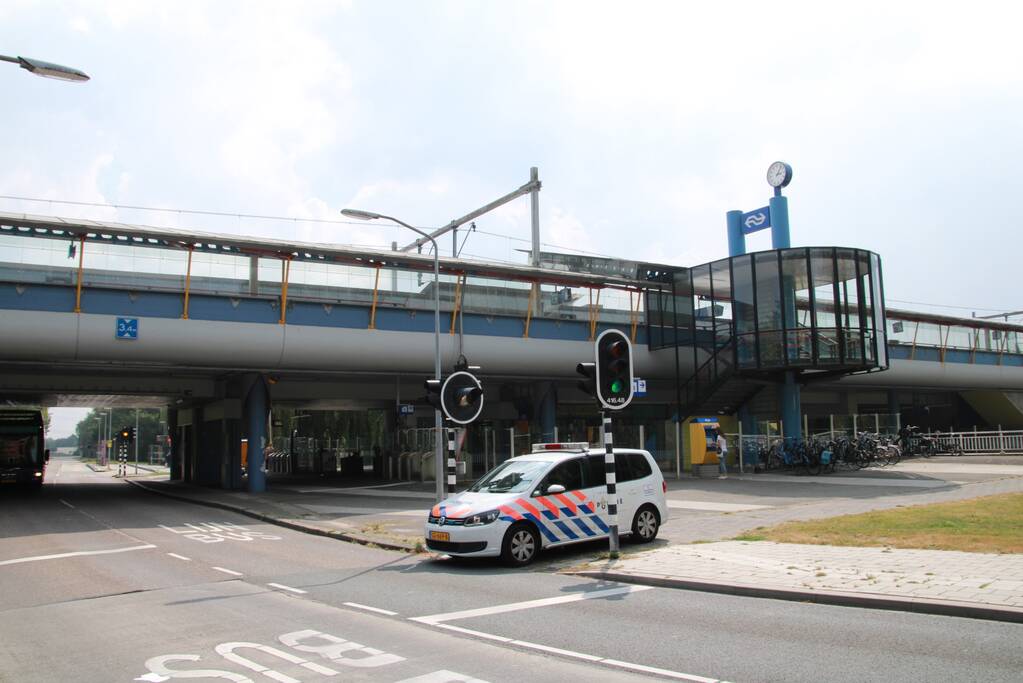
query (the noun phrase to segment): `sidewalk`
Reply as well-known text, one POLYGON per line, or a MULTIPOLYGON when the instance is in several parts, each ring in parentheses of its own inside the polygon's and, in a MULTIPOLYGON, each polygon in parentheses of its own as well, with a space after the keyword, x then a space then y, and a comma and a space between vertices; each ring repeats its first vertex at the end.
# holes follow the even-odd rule
POLYGON ((589 564, 571 573, 602 579, 731 594, 997 620, 1023 623, 1023 555, 1005 555, 945 551, 786 544, 763 541, 725 541, 708 543, 666 545, 656 549, 589 564))
MULTIPOLYGON (((624 543, 622 557, 560 569, 564 572, 609 580, 740 595, 948 615, 1023 623, 1023 556, 940 551, 798 545, 756 541, 670 542, 660 539, 654 548, 624 543)), ((404 552, 423 552, 420 526, 432 500, 432 485, 342 487, 317 489, 337 496, 331 505, 315 504, 301 484, 278 487, 259 495, 128 476, 125 480, 142 488, 188 502, 234 511, 260 520, 309 533, 404 552)), ((1018 490, 1023 479, 1013 478, 975 486, 976 496, 1007 488, 1018 490)), ((750 528, 750 519, 741 513, 719 515, 721 523, 733 528, 750 528)), ((813 517, 830 516, 822 510, 813 517)), ((559 571, 557 561, 548 571, 559 571)))

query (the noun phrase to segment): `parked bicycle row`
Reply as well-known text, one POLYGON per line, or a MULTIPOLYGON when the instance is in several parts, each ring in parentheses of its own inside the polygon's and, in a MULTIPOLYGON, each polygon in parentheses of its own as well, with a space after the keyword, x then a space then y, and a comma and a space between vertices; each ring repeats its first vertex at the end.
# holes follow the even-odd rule
POLYGON ((815 438, 801 439, 775 439, 769 444, 756 440, 746 440, 743 444, 743 453, 748 459, 751 453, 755 456, 756 471, 791 470, 813 475, 840 470, 862 469, 868 467, 883 467, 897 463, 903 458, 920 456, 927 458, 940 453, 961 456, 962 450, 955 441, 923 435, 917 427, 906 425, 896 437, 868 432, 860 432, 854 437, 842 435, 832 439, 815 438))

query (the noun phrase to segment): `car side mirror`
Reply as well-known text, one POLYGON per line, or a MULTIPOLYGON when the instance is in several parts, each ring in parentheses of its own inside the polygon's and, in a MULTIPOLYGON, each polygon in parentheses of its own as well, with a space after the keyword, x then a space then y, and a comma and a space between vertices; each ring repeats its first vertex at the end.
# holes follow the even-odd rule
POLYGON ((548 495, 559 494, 564 493, 566 490, 564 486, 559 484, 553 484, 548 487, 546 492, 548 495))
POLYGON ((50 460, 50 449, 45 449, 44 452, 44 462, 49 462, 50 460))

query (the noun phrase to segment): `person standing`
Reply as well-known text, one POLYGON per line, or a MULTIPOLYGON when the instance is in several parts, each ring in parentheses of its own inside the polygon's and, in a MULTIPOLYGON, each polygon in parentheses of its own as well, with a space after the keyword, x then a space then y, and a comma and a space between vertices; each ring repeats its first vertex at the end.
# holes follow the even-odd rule
POLYGON ((719 474, 719 479, 723 479, 727 478, 727 467, 726 462, 728 450, 727 441, 723 433, 718 429, 716 442, 718 454, 719 474))

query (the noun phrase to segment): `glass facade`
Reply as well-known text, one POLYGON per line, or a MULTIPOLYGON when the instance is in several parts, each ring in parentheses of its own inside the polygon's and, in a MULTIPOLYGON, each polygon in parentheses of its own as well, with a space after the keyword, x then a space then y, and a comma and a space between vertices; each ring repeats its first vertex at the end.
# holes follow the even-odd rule
MULTIPOLYGON (((704 373, 710 381, 723 370, 721 364, 751 372, 796 369, 850 372, 888 367, 886 329, 879 256, 864 250, 834 247, 816 247, 765 251, 724 259, 689 269, 689 287, 676 285, 676 295, 689 290, 692 302, 692 336, 697 355, 698 374, 704 373), (711 367, 702 367, 712 358, 711 367)), ((650 336, 652 348, 669 346, 670 332, 650 336)), ((647 301, 651 317, 663 302, 647 301)))

